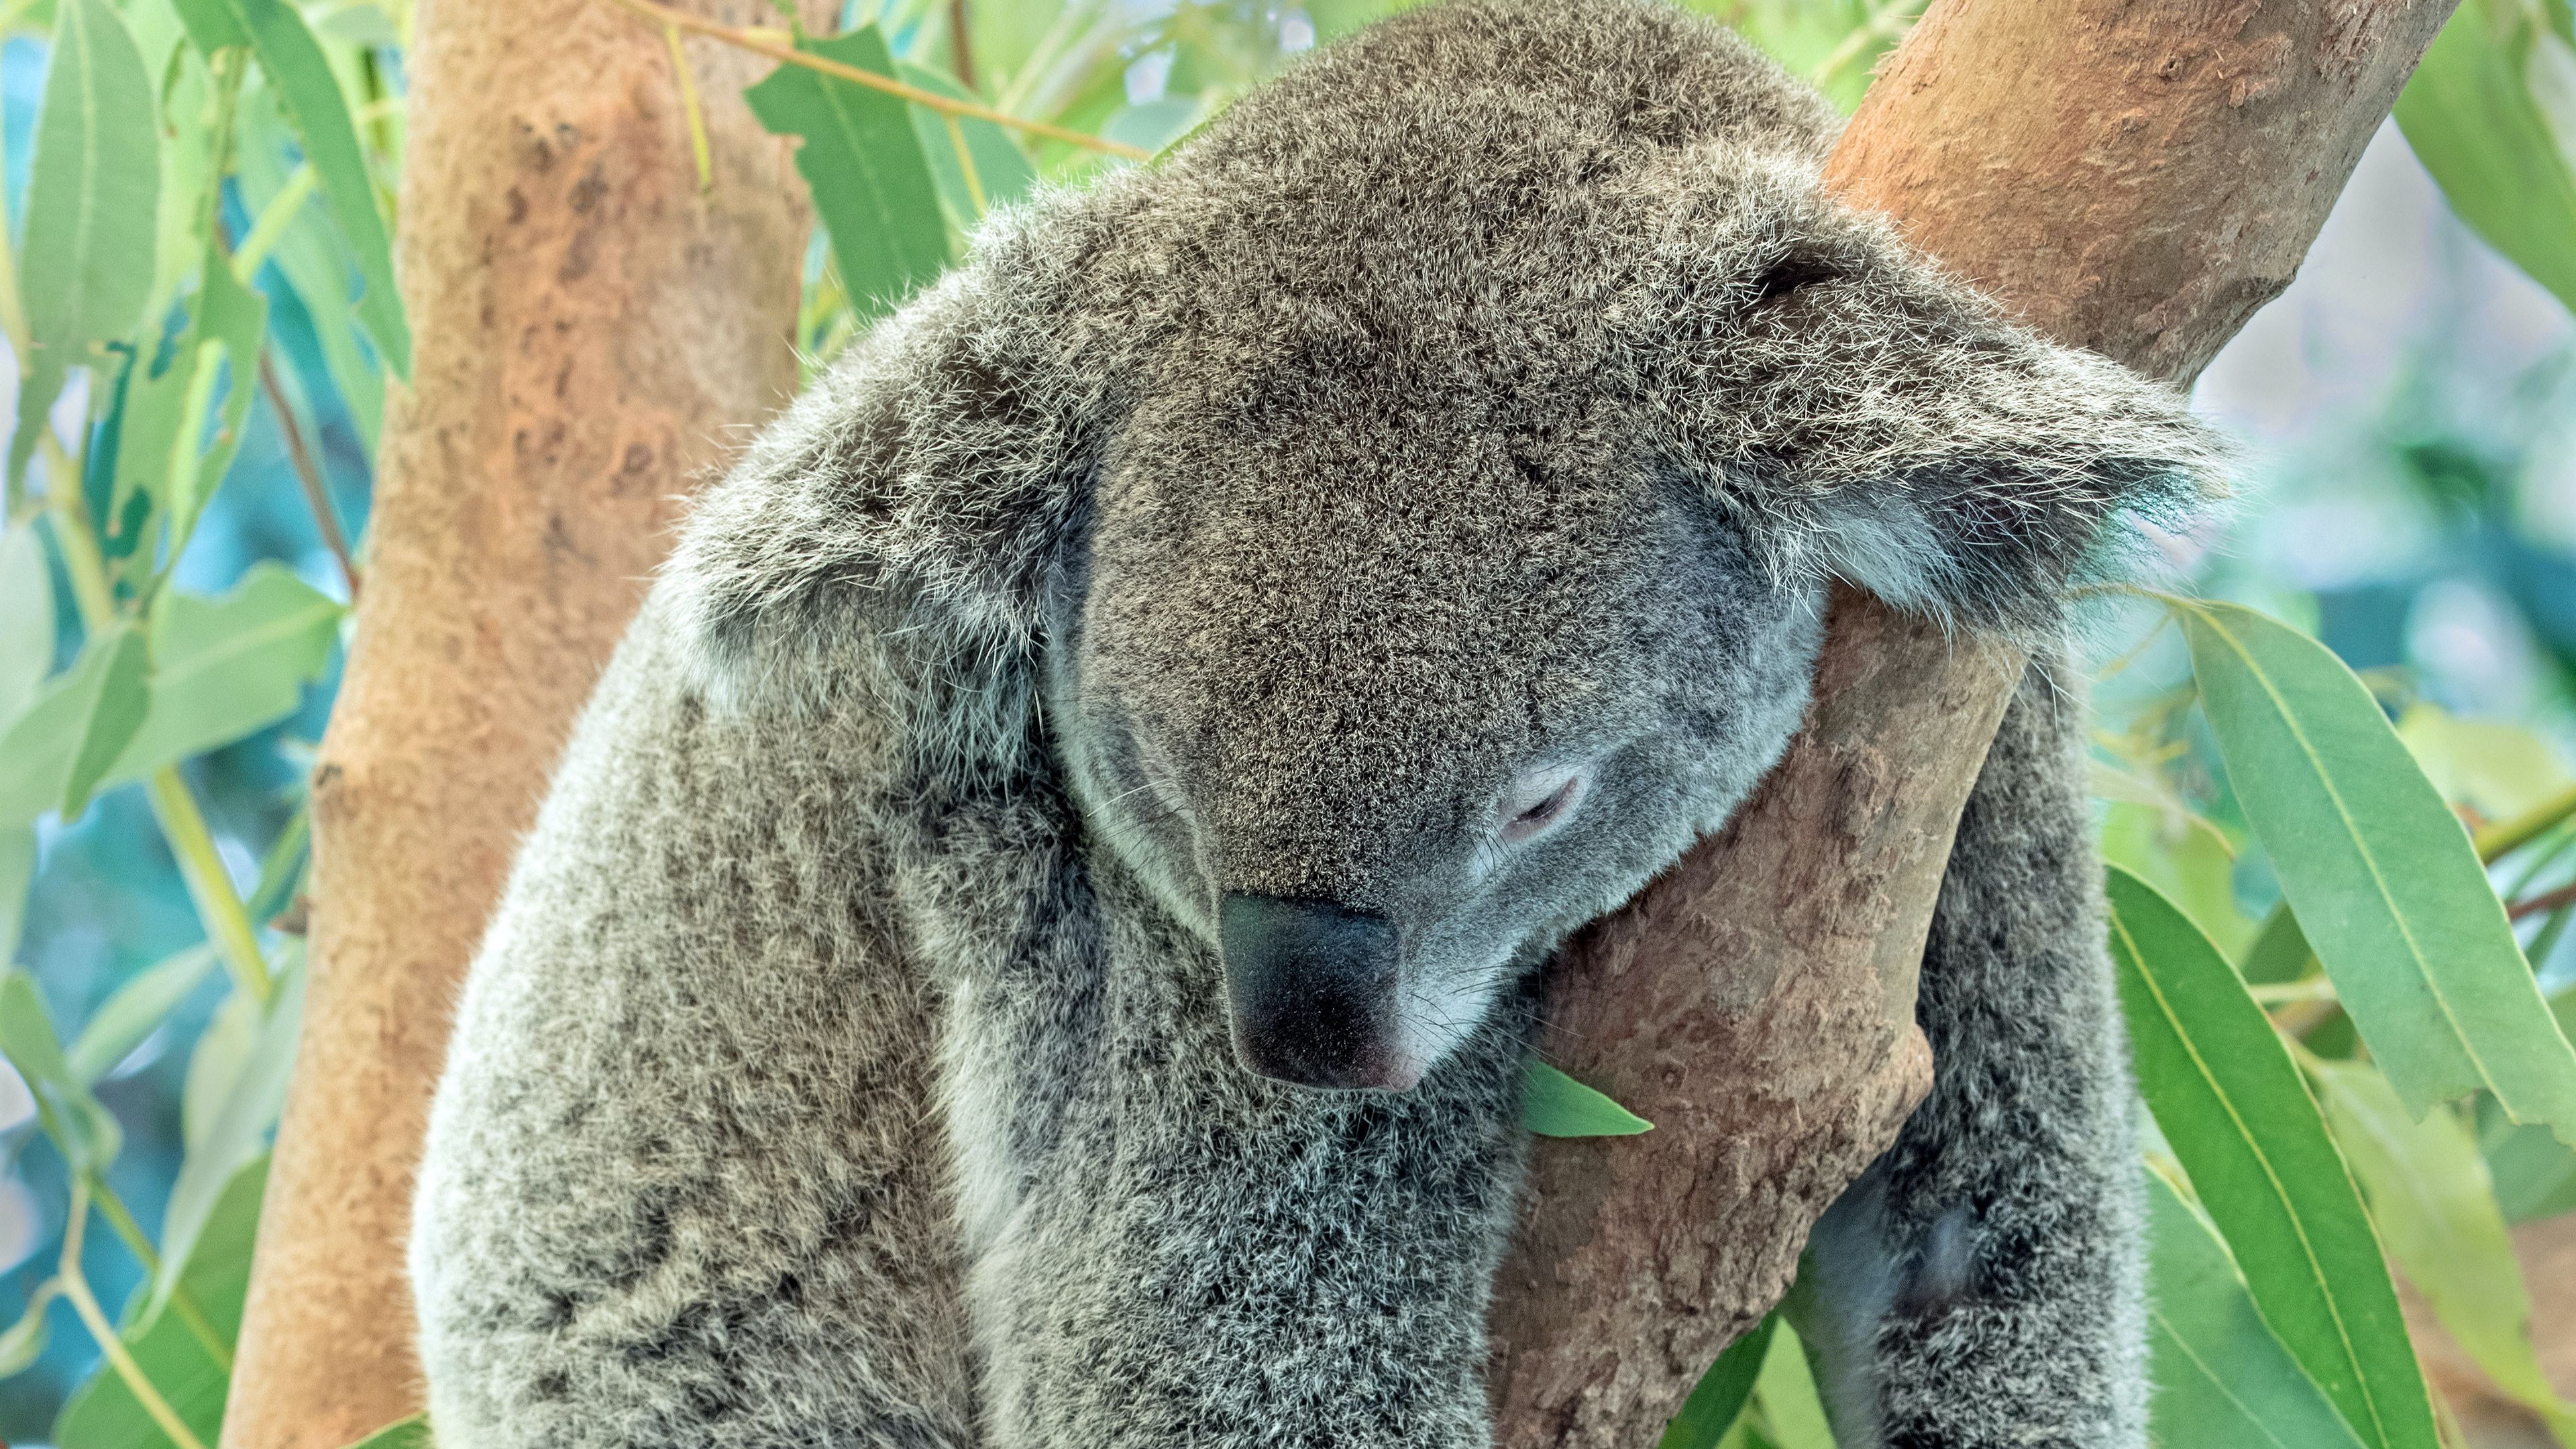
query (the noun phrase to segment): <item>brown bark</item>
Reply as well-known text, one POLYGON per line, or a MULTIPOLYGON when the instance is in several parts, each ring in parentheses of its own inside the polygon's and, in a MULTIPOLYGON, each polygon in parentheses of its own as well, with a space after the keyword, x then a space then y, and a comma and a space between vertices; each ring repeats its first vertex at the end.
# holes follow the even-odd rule
MULTIPOLYGON (((1550 1000, 1550 1058, 1658 1125, 1642 1138, 1540 1143, 1513 1255, 1497 1288, 1493 1388, 1499 1445, 1630 1446, 1652 1443, 1708 1362, 1784 1293, 1813 1220, 1887 1144, 1931 1082, 1929 1051, 1911 1016, 1915 976, 1949 839, 2021 661, 2010 650, 1938 632, 1849 593, 1836 598, 1808 727, 1736 822, 1564 952, 1550 1000)), ((2285 287, 2361 152, 2451 7, 2453 0, 1937 0, 1873 86, 1828 164, 1829 180, 1851 203, 1889 215, 1914 242, 2052 336, 2185 384, 2254 311, 2285 287)))
MULTIPOLYGON (((237 1449, 335 1449, 420 1407, 402 1255, 414 1163, 459 981, 570 723, 662 553, 676 495, 722 462, 731 440, 791 396, 797 376, 790 343, 810 214, 784 144, 760 130, 737 93, 769 63, 703 41, 693 44, 716 181, 701 195, 664 37, 612 7, 587 0, 436 0, 423 6, 414 50, 398 264, 416 342, 414 387, 397 395, 383 438, 370 570, 352 655, 314 780, 313 967, 303 1037, 271 1174, 222 1442, 237 1449)), ((759 0, 698 0, 708 13, 738 25, 775 18, 759 0)))

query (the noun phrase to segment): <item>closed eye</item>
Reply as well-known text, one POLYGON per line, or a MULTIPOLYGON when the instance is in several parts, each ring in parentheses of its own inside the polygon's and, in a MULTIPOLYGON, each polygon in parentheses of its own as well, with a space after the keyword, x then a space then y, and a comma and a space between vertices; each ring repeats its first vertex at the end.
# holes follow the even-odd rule
POLYGON ((1523 844, 1549 832, 1569 817, 1588 785, 1589 771, 1574 771, 1554 780, 1541 782, 1537 788, 1546 791, 1533 801, 1525 793, 1517 798, 1525 801, 1505 819, 1497 833, 1498 840, 1507 845, 1523 844))

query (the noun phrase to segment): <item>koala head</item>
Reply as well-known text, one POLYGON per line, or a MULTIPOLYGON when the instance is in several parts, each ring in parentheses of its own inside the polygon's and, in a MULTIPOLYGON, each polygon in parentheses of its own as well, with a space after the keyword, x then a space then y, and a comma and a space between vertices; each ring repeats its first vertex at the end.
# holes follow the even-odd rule
POLYGON ((1000 220, 967 270, 878 331, 695 516, 673 571, 714 676, 816 695, 870 691, 933 775, 1006 791, 1040 774, 1069 791, 1089 837, 1222 959, 1222 1009, 1245 1067, 1308 1087, 1406 1089, 1487 1018, 1516 977, 1723 821, 1777 757, 1804 711, 1824 589, 1840 578, 1961 626, 2034 639, 2056 630, 2069 583, 2116 566, 2124 518, 2180 512, 2213 487, 2218 450, 2168 392, 2095 357, 2039 340, 1820 188, 1833 121, 1819 100, 1728 34, 1644 0, 1576 6, 1457 0, 1370 29, 1293 69, 1156 166, 1000 220))

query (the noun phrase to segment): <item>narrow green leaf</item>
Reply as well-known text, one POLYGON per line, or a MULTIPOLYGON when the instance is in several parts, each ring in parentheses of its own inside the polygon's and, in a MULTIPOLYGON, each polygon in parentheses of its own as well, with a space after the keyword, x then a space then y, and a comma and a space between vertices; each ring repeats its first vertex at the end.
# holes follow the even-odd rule
POLYGON ((10 1377, 26 1370, 41 1356, 48 1341, 47 1312, 54 1298, 59 1296, 59 1279, 48 1278, 32 1293, 18 1320, 0 1334, 0 1378, 10 1377))
POLYGON ((1775 1310, 1727 1348, 1717 1358, 1692 1391, 1681 1410, 1669 1421, 1658 1449, 1716 1449, 1735 1426, 1751 1398, 1780 1320, 1775 1310))
MULTIPOLYGON (((916 138, 931 170, 942 203, 959 230, 971 230, 981 215, 1025 196, 1038 179, 1034 165, 1005 128, 971 117, 951 117, 921 105, 908 107, 916 138)), ((971 97, 944 73, 900 59, 896 61, 898 78, 916 88, 961 101, 971 97)))
POLYGON ((351 1445, 348 1449, 433 1449, 433 1443, 425 1416, 415 1415, 377 1431, 351 1445))
POLYGON ((1774 1334, 1758 1375, 1755 1394, 1770 1440, 1781 1449, 1836 1449, 1836 1443, 1804 1347, 1795 1331, 1785 1324, 1774 1334))
POLYGON ((2509 1223, 2520 1224, 2576 1211, 2576 1151, 2557 1141, 2544 1127, 2513 1124, 2489 1099, 2482 1099, 2480 1143, 2499 1207, 2509 1223))
POLYGON ((2395 107, 2395 119, 2418 159, 2435 178, 2455 212, 2487 242, 2576 311, 2576 177, 2544 112, 2535 102, 2528 80, 2535 62, 2548 63, 2547 48, 2564 54, 2567 43, 2539 21, 2535 8, 2509 0, 2465 0, 2431 46, 2395 107))
POLYGON ((2366 1065, 2319 1061, 2310 1067, 2338 1143, 2360 1179, 2388 1252, 2431 1305, 2447 1333, 2507 1395, 2545 1419, 2562 1442, 2576 1442, 2576 1414, 2555 1394, 2539 1362, 2528 1332, 2531 1308, 2505 1220, 2498 1208, 2475 1140, 2449 1108, 2438 1108, 2415 1122, 2381 1075, 2366 1065))
POLYGON ((23 926, 25 905, 33 879, 37 856, 36 838, 32 828, 22 826, 0 827, 0 966, 12 961, 23 926))
POLYGON ((9 477, 21 473, 69 368, 85 361, 91 343, 125 337, 134 330, 153 281, 159 151, 152 82, 120 16, 102 0, 58 0, 44 96, 38 113, 19 255, 19 290, 25 310, 31 352, 20 384, 16 432, 9 455, 9 477))
MULTIPOLYGON (((367 456, 374 457, 381 424, 384 394, 382 377, 357 344, 351 281, 356 266, 318 195, 295 210, 268 257, 311 318, 325 373, 347 409, 367 456)), ((264 215, 294 176, 285 162, 288 128, 264 86, 255 97, 245 97, 242 114, 246 136, 236 177, 252 213, 264 215)), ((308 378, 307 389, 318 391, 314 379, 308 378)))
POLYGON ((114 991, 85 1024, 66 1056, 72 1075, 89 1086, 103 1078, 150 1036, 221 961, 213 945, 203 943, 184 949, 139 972, 114 991))
POLYGON ((1521 1119, 1523 1127, 1543 1137, 1570 1138, 1632 1135, 1651 1130, 1652 1124, 1628 1111, 1612 1099, 1555 1068, 1533 1059, 1524 1075, 1521 1119))
POLYGON ((2150 1268, 2151 1442, 2172 1446, 2243 1446, 2247 1449, 2361 1449, 2361 1442, 2263 1321, 2221 1242, 2158 1172, 2148 1172, 2150 1268))
POLYGON ((73 1165, 103 1171, 121 1147, 121 1131, 113 1118, 89 1093, 86 1085, 71 1071, 33 979, 15 967, 0 971, 0 1048, 32 1094, 43 1130, 73 1165))
POLYGON ((2412 1111, 2485 1087, 2519 1121, 2549 1123, 2564 1140, 2576 1142, 2576 1052, 2552 1020, 2468 835, 2422 773, 2363 684, 2323 645, 2259 613, 2232 605, 2193 601, 2181 611, 2207 715, 2240 805, 2271 858, 2282 889, 2359 1034, 2412 1111))
POLYGON ((219 251, 209 250, 195 307, 194 328, 200 351, 195 387, 208 387, 213 380, 206 369, 219 358, 227 371, 224 397, 210 438, 183 424, 168 485, 168 562, 175 563, 205 505, 224 476, 238 447, 249 409, 258 395, 257 368, 266 328, 267 300, 235 278, 219 251))
POLYGON ((393 277, 389 239, 350 114, 321 47, 297 10, 282 0, 175 0, 193 41, 207 56, 226 46, 251 45, 320 183, 325 199, 351 249, 364 288, 357 313, 392 373, 407 381, 410 375, 410 338, 393 277))
POLYGON ((2250 984, 2277 984, 2300 980, 2308 971, 2314 955, 2294 913, 2284 904, 2277 905, 2264 920, 2251 943, 2240 953, 2239 974, 2250 984))
MULTIPOLYGON (((758 120, 772 133, 802 138, 794 161, 810 187, 817 212, 825 223, 851 305, 862 319, 885 313, 940 273, 950 256, 933 177, 904 100, 798 66, 783 65, 743 93, 758 120)), ((798 42, 808 52, 892 78, 893 63, 878 29, 873 24, 839 36, 798 42)))
POLYGON ((261 1002, 243 992, 226 995, 198 1036, 190 1055, 182 1087, 182 1145, 192 1151, 205 1141, 250 1062, 265 1018, 261 1002))
POLYGON ((119 757, 110 780, 139 779, 159 767, 237 740, 294 712, 301 700, 301 684, 318 676, 327 665, 345 608, 273 562, 255 564, 230 593, 211 599, 165 592, 156 603, 151 623, 154 669, 147 717, 119 757))
POLYGON ((65 774, 59 808, 65 821, 80 816, 93 790, 140 727, 148 704, 150 666, 148 649, 142 632, 128 624, 118 624, 90 640, 81 663, 70 673, 73 683, 85 686, 82 725, 65 774))
POLYGON ((37 692, 51 670, 56 634, 53 588, 42 545, 32 522, 0 532, 0 728, 15 718, 37 692))
MULTIPOLYGON (((242 1164, 225 1183, 177 1272, 221 1341, 230 1344, 238 1333, 268 1166, 264 1154, 242 1164)), ((203 1444, 217 1443, 231 1376, 179 1315, 155 1305, 120 1334, 143 1373, 203 1444)), ((55 1449, 171 1449, 171 1444, 114 1371, 98 1371, 67 1400, 53 1428, 55 1449)))
POLYGON ((279 1114, 295 1052, 306 979, 300 962, 290 959, 281 965, 275 991, 251 1053, 201 1138, 189 1146, 166 1207, 161 1232, 162 1271, 154 1283, 148 1313, 158 1314, 177 1284, 180 1267, 214 1217, 226 1185, 260 1153, 279 1114))
POLYGON ((2230 964, 2180 910, 2138 878, 2113 868, 2108 874, 2110 938, 2138 1081, 2159 1126, 2228 1242, 2265 1320, 2366 1445, 2381 1449, 2438 1449, 2432 1414, 2391 1281, 2358 1190, 2285 1046, 2230 964))
POLYGON ((2257 929, 2237 908, 2233 890, 2234 854, 2225 838, 2203 819, 2117 799, 2109 804, 2098 841, 2105 860, 2145 879, 2186 910, 2198 926, 2232 957, 2247 948, 2257 929))

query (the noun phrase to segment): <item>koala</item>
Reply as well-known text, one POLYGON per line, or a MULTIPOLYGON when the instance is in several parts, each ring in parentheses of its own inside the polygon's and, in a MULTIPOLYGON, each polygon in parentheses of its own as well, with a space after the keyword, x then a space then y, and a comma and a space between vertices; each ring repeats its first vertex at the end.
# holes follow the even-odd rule
POLYGON ((1158 161, 993 217, 961 267, 869 332, 704 494, 579 722, 464 989, 420 1171, 410 1261, 435 1437, 449 1449, 1484 1446, 1486 1310, 1528 1149, 1517 1111, 1550 952, 1728 819, 1798 729, 1834 584, 2037 651, 1961 824, 1924 962, 1919 1014, 1939 1061, 1933 1095, 1817 1232, 1801 1302, 1844 1446, 2143 1446, 2145 1385, 2131 1109, 2082 785, 2082 709, 2065 658, 2070 590, 2129 568, 2140 523, 2183 515, 2219 486, 2223 450, 2163 387, 2031 334, 1819 185, 1837 120, 1819 97, 1722 29, 1648 0, 1448 0, 1324 47, 1158 161))

